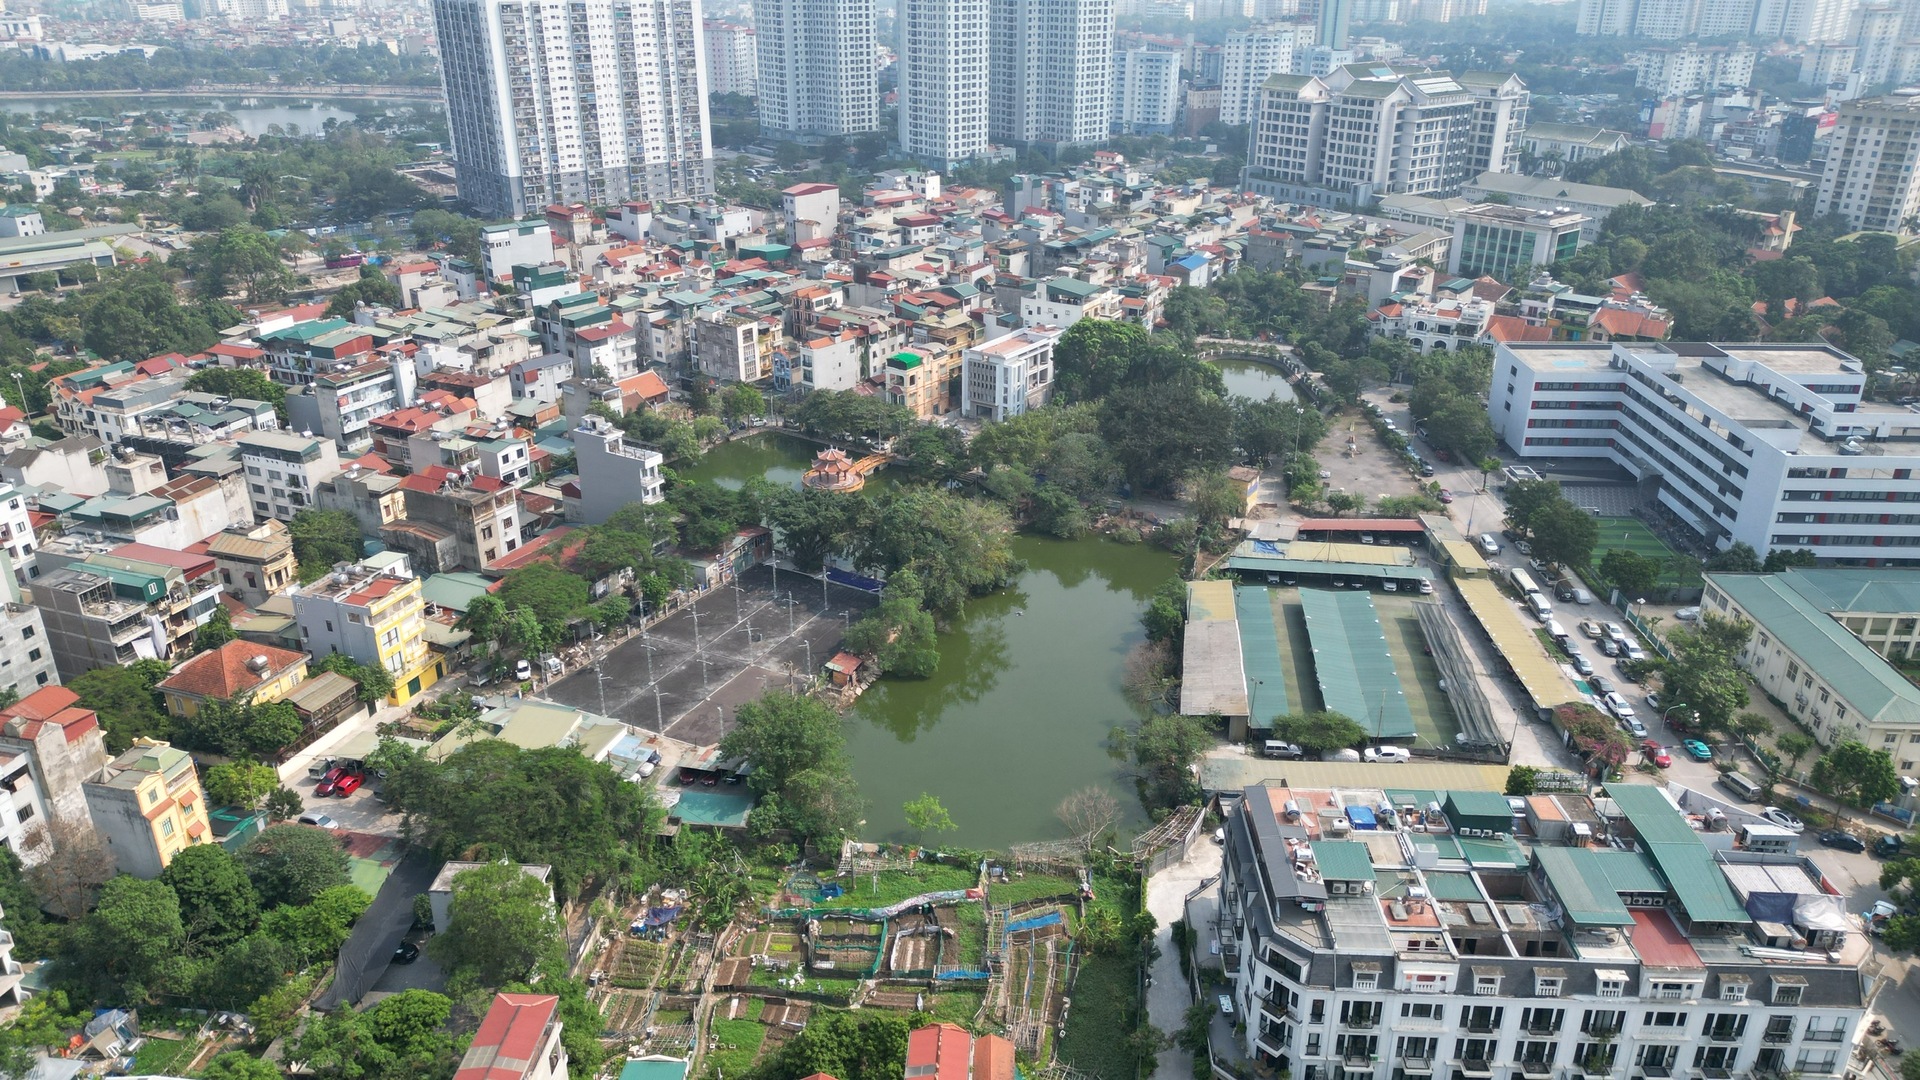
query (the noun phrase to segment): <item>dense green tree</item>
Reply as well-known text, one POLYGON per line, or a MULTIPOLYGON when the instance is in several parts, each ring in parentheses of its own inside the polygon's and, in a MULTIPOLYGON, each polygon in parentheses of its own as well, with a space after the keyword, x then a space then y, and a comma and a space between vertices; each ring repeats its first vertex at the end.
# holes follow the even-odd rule
POLYGON ((632 869, 636 843, 653 832, 661 816, 649 786, 631 784, 605 763, 590 760, 570 746, 525 750, 501 740, 484 740, 465 746, 438 763, 394 743, 383 744, 377 762, 389 772, 385 790, 391 806, 404 814, 403 833, 443 857, 505 859, 553 866, 555 886, 563 896, 572 896, 592 882, 609 880, 632 869))
POLYGON ((557 970, 564 959, 564 943, 550 885, 523 872, 517 863, 503 861, 460 872, 453 878, 447 927, 430 940, 427 951, 449 974, 449 989, 457 998, 476 990, 491 992, 508 983, 527 982, 543 971, 557 970))
POLYGON ((349 512, 308 508, 297 512, 288 527, 302 583, 312 582, 330 572, 336 564, 357 562, 363 554, 363 540, 357 519, 349 512))
POLYGON ((1192 803, 1199 798, 1199 789, 1192 768, 1201 753, 1214 743, 1213 734, 1206 722, 1196 717, 1156 713, 1144 720, 1132 737, 1132 755, 1139 770, 1138 781, 1143 801, 1151 808, 1168 807, 1192 803))
POLYGON ((737 422, 749 417, 763 414, 767 408, 764 396, 758 388, 748 383, 733 383, 721 396, 721 406, 723 415, 729 422, 737 422))
POLYGON ((1785 770, 1789 775, 1797 770, 1798 762, 1817 745, 1811 736, 1796 729, 1782 733, 1775 741, 1775 749, 1783 761, 1785 770))
POLYGON ((902 569, 887 580, 881 602, 847 630, 844 645, 850 652, 873 659, 882 673, 911 678, 924 678, 932 675, 940 662, 933 616, 923 609, 924 594, 917 576, 911 570, 902 569))
POLYGON ((799 488, 780 491, 768 504, 765 523, 777 534, 781 546, 802 571, 818 572, 827 556, 842 550, 858 519, 858 508, 855 502, 838 493, 809 488, 799 488))
POLYGON ((187 941, 178 899, 168 884, 121 875, 105 883, 96 908, 68 932, 56 962, 56 978, 61 984, 79 989, 87 1000, 142 1005, 164 990, 164 975, 187 941))
POLYGON ((1558 500, 1564 501, 1558 481, 1546 480, 1523 480, 1509 484, 1504 491, 1507 521, 1516 529, 1524 533, 1530 531, 1531 521, 1537 513, 1558 500))
POLYGON ((310 673, 334 672, 353 680, 359 688, 357 697, 364 704, 375 706, 392 694, 394 689, 393 673, 376 664, 362 664, 343 653, 333 652, 319 658, 310 665, 310 673))
POLYGON ((22 958, 39 958, 51 955, 59 936, 58 925, 48 920, 28 882, 23 865, 11 848, 0 847, 0 910, 5 912, 4 928, 14 936, 15 953, 22 958))
POLYGON ((177 899, 188 951, 198 954, 212 954, 238 941, 255 929, 259 913, 258 897, 250 880, 233 855, 217 844, 192 845, 175 855, 160 876, 160 881, 172 889, 177 899))
POLYGON ((260 933, 284 948, 297 968, 335 957, 348 938, 353 924, 371 904, 372 898, 359 886, 340 883, 323 889, 306 905, 280 904, 262 915, 260 933))
POLYGON ((1184 632, 1187 583, 1178 578, 1173 578, 1163 583, 1157 588, 1141 618, 1148 640, 1157 642, 1164 641, 1178 644, 1184 632))
POLYGON ((285 419, 285 405, 286 389, 259 370, 248 368, 207 367, 195 372, 187 379, 187 388, 194 391, 216 394, 237 399, 262 401, 272 405, 281 418, 285 419))
POLYGON ((330 300, 325 313, 328 317, 351 318, 359 304, 378 307, 398 308, 402 304, 399 289, 376 265, 366 264, 361 266, 357 280, 340 289, 330 300))
POLYGON ((1324 711, 1284 714, 1273 718, 1273 738, 1295 744, 1311 754, 1357 747, 1367 741, 1369 734, 1366 728, 1352 718, 1337 712, 1324 711))
POLYGON ((1794 568, 1804 568, 1817 566, 1818 560, 1814 552, 1805 548, 1795 549, 1776 549, 1769 552, 1764 561, 1762 568, 1765 572, 1775 573, 1794 568))
POLYGON ((1546 561, 1569 566, 1586 566, 1598 539, 1598 524, 1594 516, 1562 496, 1535 512, 1529 522, 1533 549, 1536 556, 1546 561))
POLYGON ((969 596, 983 594, 1008 584, 1024 570, 1024 565, 1011 551, 1011 521, 1002 508, 933 488, 914 487, 883 491, 863 501, 857 527, 851 534, 850 556, 858 568, 889 576, 903 569, 915 572, 923 590, 923 606, 934 612, 956 612, 969 596))
POLYGON ((295 824, 270 826, 247 843, 238 854, 237 858, 264 905, 308 905, 325 890, 348 883, 348 860, 339 839, 325 830, 295 824))
POLYGON ((458 1049, 448 1028, 453 1003, 444 995, 414 988, 385 998, 364 1012, 342 1009, 325 1015, 310 1023, 291 1045, 290 1056, 304 1063, 308 1071, 320 1080, 409 1080, 450 1076, 459 1061, 458 1049))
POLYGON ((81 705, 98 713, 107 752, 118 754, 129 748, 135 738, 146 737, 170 741, 174 735, 174 724, 153 687, 170 672, 163 661, 149 661, 123 667, 99 667, 91 669, 68 681, 67 687, 79 696, 81 705))
POLYGON ((787 1042, 766 1068, 767 1080, 800 1080, 820 1072, 845 1080, 895 1080, 904 1071, 909 1025, 906 1017, 869 1011, 862 1013, 823 1011, 811 1019, 804 1030, 787 1042))
POLYGON ((1602 577, 1630 597, 1644 596, 1656 585, 1664 567, 1660 559, 1626 549, 1610 549, 1600 560, 1598 571, 1602 577))
POLYGON ((1704 569, 1719 572, 1750 573, 1761 571, 1762 562, 1758 554, 1752 546, 1744 542, 1737 541, 1728 548, 1714 553, 1705 560, 1704 569))
POLYGON ((178 722, 175 728, 179 744, 191 749, 212 751, 230 757, 277 759, 278 755, 297 740, 304 731, 304 723, 292 704, 284 701, 257 702, 247 698, 205 700, 192 717, 178 722))
POLYGON ((1104 396, 1100 414, 1100 432, 1136 492, 1166 492, 1176 480, 1195 471, 1227 465, 1234 457, 1232 410, 1215 391, 1193 377, 1182 377, 1158 383, 1130 381, 1104 396))
POLYGON ((22 1080, 35 1070, 43 1057, 51 1058, 66 1051, 70 1036, 93 1017, 84 1007, 76 1007, 64 991, 35 992, 24 1004, 11 1024, 0 1030, 0 1075, 13 1080, 22 1080))
POLYGON ((1426 420, 1429 433, 1428 441, 1434 446, 1451 451, 1459 462, 1475 462, 1490 453, 1498 442, 1484 407, 1474 398, 1462 393, 1447 398, 1426 420))
POLYGON ((233 626, 230 613, 224 605, 216 605, 210 614, 207 622, 201 625, 195 635, 193 647, 195 652, 203 652, 217 649, 229 642, 237 639, 238 635, 233 626))
POLYGON ((744 757, 754 763, 747 782, 763 800, 753 813, 774 818, 773 825, 790 827, 817 842, 830 840, 852 826, 860 811, 846 751, 842 719, 830 707, 815 699, 774 690, 738 708, 735 727, 722 738, 721 753, 726 758, 744 757))
POLYGON ((249 226, 231 226, 193 242, 188 251, 176 254, 171 261, 193 275, 196 293, 211 300, 240 295, 253 304, 277 302, 284 299, 294 284, 293 274, 286 265, 275 241, 257 228, 249 226))
POLYGON ((1899 792, 1899 776, 1890 755, 1885 750, 1874 750, 1855 740, 1848 739, 1835 743, 1813 765, 1810 778, 1813 787, 1840 803, 1865 808, 1894 798, 1899 792))
POLYGON ((1698 714, 1702 725, 1709 729, 1727 729, 1735 715, 1749 703, 1748 681, 1735 658, 1753 634, 1753 623, 1739 619, 1727 619, 1708 610, 1695 627, 1677 627, 1667 632, 1667 644, 1674 657, 1662 664, 1668 698, 1689 704, 1698 714))
POLYGON ((944 484, 957 480, 971 468, 965 436, 958 429, 933 425, 920 425, 900 439, 895 448, 898 468, 908 476, 922 482, 944 484))
POLYGON ((589 586, 585 580, 553 563, 541 561, 513 570, 504 577, 495 593, 510 613, 522 609, 532 612, 551 639, 556 640, 564 634, 569 621, 590 604, 589 586))
POLYGON ((884 399, 848 391, 817 391, 807 395, 791 415, 810 434, 833 440, 856 438, 875 440, 889 438, 911 429, 915 421, 912 412, 904 406, 889 404, 884 399))

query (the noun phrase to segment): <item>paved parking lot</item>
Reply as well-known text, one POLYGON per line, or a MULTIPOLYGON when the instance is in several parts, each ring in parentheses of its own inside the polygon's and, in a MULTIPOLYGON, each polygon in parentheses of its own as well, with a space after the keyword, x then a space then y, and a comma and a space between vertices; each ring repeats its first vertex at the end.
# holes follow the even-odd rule
POLYGON ((791 573, 778 573, 765 566, 749 570, 736 584, 719 587, 640 636, 633 637, 606 656, 544 689, 545 697, 699 746, 717 742, 737 708, 772 688, 797 687, 809 672, 818 672, 842 640, 847 625, 876 603, 872 595, 850 588, 791 573))

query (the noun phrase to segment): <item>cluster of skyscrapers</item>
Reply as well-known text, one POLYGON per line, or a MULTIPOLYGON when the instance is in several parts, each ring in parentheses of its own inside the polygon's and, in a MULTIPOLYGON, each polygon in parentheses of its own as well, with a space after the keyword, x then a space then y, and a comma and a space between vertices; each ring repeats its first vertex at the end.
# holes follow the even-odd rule
MULTIPOLYGON (((682 198, 712 190, 712 162, 707 93, 754 93, 765 138, 813 142, 871 134, 881 127, 876 71, 875 11, 872 0, 755 0, 753 28, 704 21, 700 0, 433 0, 461 196, 486 214, 517 217, 555 202, 609 203, 682 198)), ((900 0, 899 141, 907 154, 945 166, 980 155, 993 145, 1060 145, 1096 141, 1108 135, 1114 90, 1114 0, 900 0)))

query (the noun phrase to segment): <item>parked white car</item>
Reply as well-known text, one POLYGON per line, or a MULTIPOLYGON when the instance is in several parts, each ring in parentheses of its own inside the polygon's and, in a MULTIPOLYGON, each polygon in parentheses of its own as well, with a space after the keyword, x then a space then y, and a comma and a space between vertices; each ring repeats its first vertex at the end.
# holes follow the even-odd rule
POLYGON ((1760 816, 1769 822, 1797 834, 1804 830, 1804 824, 1800 820, 1784 810, 1773 807, 1769 807, 1760 811, 1760 816))
POLYGON ((1628 700, 1618 692, 1607 692, 1603 699, 1609 711, 1619 719, 1624 721, 1635 716, 1635 712, 1628 700))
POLYGON ((1371 762, 1407 763, 1411 758, 1410 752, 1404 747, 1392 745, 1383 745, 1366 748, 1363 754, 1363 760, 1371 762))

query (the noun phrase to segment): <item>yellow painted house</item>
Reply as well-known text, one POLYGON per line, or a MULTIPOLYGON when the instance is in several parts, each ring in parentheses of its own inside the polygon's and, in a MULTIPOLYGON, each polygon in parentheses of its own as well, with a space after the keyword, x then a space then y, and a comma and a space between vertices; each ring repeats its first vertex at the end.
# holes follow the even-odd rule
POLYGON ((197 714, 203 702, 212 699, 233 699, 245 697, 260 703, 278 701, 292 692, 308 675, 308 658, 305 653, 272 647, 245 640, 234 640, 216 649, 197 654, 176 666, 167 678, 156 685, 171 715, 186 719, 197 714))
POLYGON ((161 741, 141 738, 125 753, 107 765, 100 778, 82 786, 94 825, 114 856, 119 870, 144 879, 157 878, 177 853, 189 846, 213 841, 206 800, 193 760, 187 753, 161 741))
POLYGON ((314 657, 340 651, 361 664, 381 667, 393 675, 394 689, 388 701, 401 706, 444 677, 444 658, 426 642, 422 582, 391 570, 344 564, 329 575, 290 591, 302 644, 314 657))

